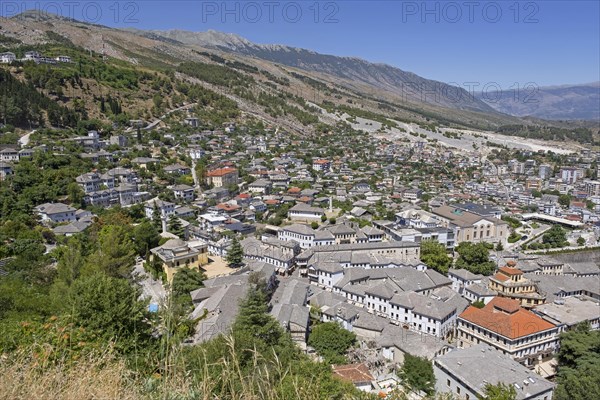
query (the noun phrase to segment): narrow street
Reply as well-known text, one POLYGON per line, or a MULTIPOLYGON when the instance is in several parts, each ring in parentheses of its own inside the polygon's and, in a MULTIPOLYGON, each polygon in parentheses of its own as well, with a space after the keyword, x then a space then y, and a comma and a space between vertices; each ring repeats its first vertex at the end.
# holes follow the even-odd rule
POLYGON ((142 289, 142 298, 149 299, 151 304, 159 305, 166 296, 166 292, 164 286, 160 280, 155 280, 145 271, 141 261, 134 266, 133 276, 139 278, 139 282, 138 282, 142 289))

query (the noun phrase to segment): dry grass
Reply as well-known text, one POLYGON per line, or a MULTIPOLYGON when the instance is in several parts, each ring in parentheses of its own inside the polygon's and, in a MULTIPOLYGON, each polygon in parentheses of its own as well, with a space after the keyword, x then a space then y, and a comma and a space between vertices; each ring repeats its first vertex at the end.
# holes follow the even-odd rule
POLYGON ((49 400, 111 400, 115 399, 126 400, 132 400, 141 398, 132 382, 127 379, 128 373, 123 362, 114 359, 108 355, 79 360, 72 365, 68 366, 61 362, 43 367, 39 363, 35 358, 27 355, 21 355, 14 358, 2 360, 0 364, 0 400, 15 400, 24 399, 49 400))

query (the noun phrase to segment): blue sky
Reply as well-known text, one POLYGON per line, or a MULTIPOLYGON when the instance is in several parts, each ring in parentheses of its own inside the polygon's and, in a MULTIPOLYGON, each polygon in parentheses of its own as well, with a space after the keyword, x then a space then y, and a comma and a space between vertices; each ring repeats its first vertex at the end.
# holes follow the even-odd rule
MULTIPOLYGON (((12 5, 41 8, 51 12, 60 11, 65 15, 111 26, 151 29, 176 29, 203 31, 210 29, 236 33, 258 43, 274 43, 306 48, 329 54, 361 57, 370 61, 387 63, 428 78, 465 86, 475 82, 481 86, 497 83, 504 88, 532 82, 540 86, 600 81, 600 1, 466 1, 313 1, 202 1, 198 0, 176 1, 101 1, 95 2, 67 0, 30 2, 14 1, 12 5)), ((10 1, 0 0, 0 13, 8 17, 13 9, 10 1)))

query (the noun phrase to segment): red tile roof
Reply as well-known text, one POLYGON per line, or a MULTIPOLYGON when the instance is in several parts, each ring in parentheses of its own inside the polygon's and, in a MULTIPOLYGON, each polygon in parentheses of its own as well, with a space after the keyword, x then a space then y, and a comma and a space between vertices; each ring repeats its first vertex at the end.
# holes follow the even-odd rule
POLYGON ((364 383, 373 381, 374 379, 370 372, 364 363, 354 364, 333 366, 333 373, 337 376, 346 381, 351 382, 355 384, 360 383, 364 383))
POLYGON ((464 311, 459 317, 476 325, 511 339, 515 339, 536 333, 555 328, 556 326, 539 317, 532 312, 520 307, 519 302, 508 298, 496 297, 482 309, 471 306, 464 311))
POLYGON ((210 171, 207 174, 207 176, 212 177, 220 177, 233 173, 237 172, 237 169, 227 167, 229 168, 223 168, 210 171))
POLYGON ((499 269, 501 273, 511 276, 514 275, 522 275, 523 273, 522 271, 516 268, 513 268, 508 266, 504 266, 499 269))

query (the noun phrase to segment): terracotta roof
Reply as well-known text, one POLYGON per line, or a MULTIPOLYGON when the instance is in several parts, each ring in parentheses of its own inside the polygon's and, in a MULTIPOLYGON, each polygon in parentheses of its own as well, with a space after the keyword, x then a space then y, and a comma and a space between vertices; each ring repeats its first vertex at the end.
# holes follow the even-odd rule
POLYGON ((329 163, 329 161, 324 159, 320 159, 315 161, 314 160, 314 164, 325 164, 329 163))
POLYGON ((268 199, 270 200, 265 200, 264 203, 268 205, 275 205, 279 203, 279 201, 275 199, 268 199))
POLYGON ((236 210, 240 208, 240 206, 231 204, 223 203, 221 203, 216 206, 216 207, 222 210, 227 211, 232 211, 236 210))
POLYGON ((508 266, 505 266, 500 268, 500 272, 506 275, 511 275, 509 276, 516 275, 522 275, 523 273, 522 271, 516 268, 512 268, 508 266))
POLYGON ((499 281, 506 281, 510 279, 509 277, 501 273, 496 273, 493 278, 499 281))
POLYGON ((482 309, 471 306, 464 311, 459 317, 476 325, 511 339, 515 339, 536 333, 555 328, 556 326, 539 317, 532 312, 524 309, 520 306, 518 301, 506 298, 496 297, 482 309))
POLYGON ((221 177, 238 171, 234 168, 222 168, 220 169, 212 170, 207 173, 207 176, 212 177, 221 177))
POLYGON ((293 188, 289 188, 287 192, 290 193, 300 193, 302 189, 298 187, 291 187, 293 188))
POLYGON ((374 381, 373 377, 364 363, 359 364, 354 364, 333 366, 333 373, 339 377, 343 380, 348 381, 354 383, 362 383, 374 381))

